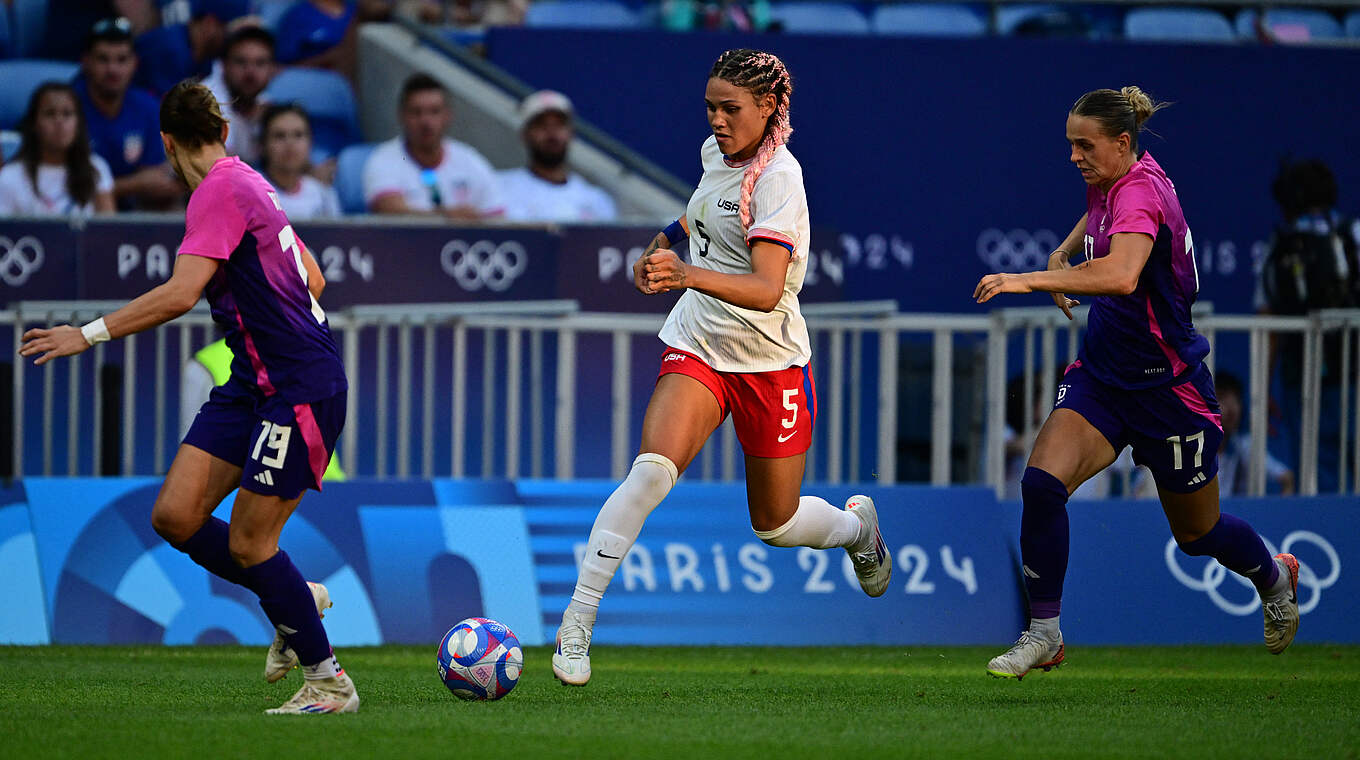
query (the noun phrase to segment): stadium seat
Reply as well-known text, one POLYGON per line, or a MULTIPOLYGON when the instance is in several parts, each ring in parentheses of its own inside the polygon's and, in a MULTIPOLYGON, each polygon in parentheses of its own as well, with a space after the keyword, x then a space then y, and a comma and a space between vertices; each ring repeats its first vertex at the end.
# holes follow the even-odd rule
MULTIPOLYGON (((1300 8, 1272 8, 1267 11, 1265 18, 1266 26, 1282 41, 1299 42, 1322 39, 1337 39, 1344 36, 1341 24, 1330 14, 1320 9, 1300 8)), ((1256 9, 1244 9, 1236 15, 1235 26, 1239 37, 1243 39, 1255 39, 1259 36, 1256 28, 1258 13, 1256 9)))
POLYGON ((873 29, 877 34, 932 36, 981 36, 987 34, 988 22, 984 17, 971 8, 961 5, 935 4, 917 4, 885 5, 878 8, 873 15, 873 29))
POLYGON ((635 12, 623 4, 609 0, 557 0, 533 2, 529 5, 524 26, 533 27, 608 28, 634 28, 642 26, 642 20, 635 12))
POLYGON ((362 179, 364 165, 373 150, 377 147, 376 143, 353 144, 343 149, 338 155, 336 176, 334 185, 344 214, 360 214, 368 212, 363 196, 362 179))
POLYGON ((298 68, 288 68, 281 71, 266 88, 265 96, 271 103, 296 103, 307 111, 312 123, 314 146, 327 156, 336 156, 343 148, 360 140, 355 97, 349 84, 342 75, 327 70, 298 68))
POLYGON ((770 21, 781 26, 783 31, 798 34, 839 34, 846 35, 867 34, 871 32, 869 22, 862 13, 852 6, 844 4, 827 2, 790 2, 770 4, 770 21))
POLYGON ((1224 16, 1217 11, 1203 8, 1177 7, 1146 7, 1129 10, 1124 22, 1124 34, 1128 39, 1158 41, 1232 41, 1236 39, 1232 26, 1224 16))
POLYGON ((1360 38, 1360 10, 1356 10, 1347 15, 1344 26, 1347 36, 1354 38, 1360 38))
POLYGON ((13 24, 11 30, 12 54, 17 57, 33 56, 39 54, 45 39, 48 9, 46 0, 13 0, 11 8, 13 24))
POLYGON ((257 0, 254 4, 255 11, 265 26, 272 30, 276 29, 278 22, 293 4, 294 0, 257 0))
POLYGON ((0 89, 0 129, 11 129, 15 127, 27 108, 29 98, 39 85, 49 81, 69 82, 79 70, 75 63, 60 61, 26 60, 0 61, 0 82, 6 83, 0 89))
POLYGON ((22 141, 21 135, 17 131, 9 130, 0 130, 0 161, 7 162, 11 161, 17 153, 22 141))

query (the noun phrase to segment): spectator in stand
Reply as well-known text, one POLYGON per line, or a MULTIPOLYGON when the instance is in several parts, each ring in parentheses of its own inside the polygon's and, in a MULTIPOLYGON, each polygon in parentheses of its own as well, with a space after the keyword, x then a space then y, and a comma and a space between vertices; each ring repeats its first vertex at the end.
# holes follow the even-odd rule
POLYGON ((334 70, 353 80, 354 69, 358 4, 353 0, 298 0, 283 15, 277 23, 277 59, 283 64, 334 70))
POLYGON ((261 158, 260 145, 262 122, 268 103, 262 96, 278 70, 275 60, 275 39, 273 34, 255 23, 238 27, 229 34, 223 48, 221 63, 204 82, 218 100, 222 114, 230 124, 226 147, 228 155, 236 155, 254 166, 261 158))
POLYGON ((500 172, 501 185, 506 201, 505 218, 518 221, 549 221, 554 222, 609 221, 616 218, 615 204, 607 193, 568 170, 567 157, 574 132, 572 103, 563 93, 542 89, 525 98, 519 109, 519 127, 528 156, 528 166, 500 172))
POLYGON ((438 81, 425 73, 416 73, 407 79, 400 92, 399 111, 403 134, 377 146, 364 165, 362 183, 365 201, 371 211, 384 214, 436 214, 458 221, 474 221, 503 216, 504 210, 501 189, 494 171, 485 158, 469 145, 444 137, 453 119, 447 92, 438 81))
POLYGON ((263 173, 278 191, 279 200, 288 218, 294 222, 317 218, 333 218, 341 215, 339 199, 333 188, 308 174, 312 146, 310 120, 305 110, 294 104, 272 105, 265 111, 262 121, 262 147, 261 160, 263 173))
POLYGON ((222 53, 228 23, 234 19, 247 14, 250 8, 247 0, 192 0, 190 18, 187 23, 158 26, 140 35, 136 40, 136 50, 141 60, 155 63, 139 68, 137 84, 159 97, 182 80, 188 78, 201 80, 211 73, 214 62, 222 53))
POLYGON ((93 24, 81 62, 82 68, 73 85, 85 114, 94 152, 106 161, 114 179, 113 193, 116 204, 123 209, 167 209, 180 200, 186 189, 174 176, 166 161, 160 136, 159 105, 153 96, 130 87, 138 61, 132 42, 130 22, 121 17, 104 19, 93 24))
MULTIPOLYGON (((1284 217, 1284 224, 1275 231, 1269 252, 1260 270, 1255 301, 1260 314, 1301 315, 1319 309, 1350 308, 1360 305, 1360 222, 1343 217, 1336 209, 1338 190, 1332 170, 1319 159, 1284 164, 1271 189, 1284 217)), ((1339 447, 1345 421, 1333 410, 1340 409, 1341 353, 1340 333, 1333 332, 1323 336, 1317 482, 1319 493, 1335 492, 1339 481, 1339 447)), ((1281 421, 1286 443, 1291 449, 1299 444, 1303 411, 1301 393, 1303 382, 1303 342, 1301 334, 1272 335, 1271 368, 1279 357, 1283 414, 1281 421)), ((1285 459, 1299 466, 1297 450, 1285 459)))
POLYGON ((431 24, 451 24, 463 27, 516 26, 523 24, 528 6, 528 0, 402 0, 397 4, 400 14, 431 24))
MULTIPOLYGON (((1220 407, 1224 439, 1219 454, 1220 497, 1247 495, 1250 487, 1248 476, 1252 434, 1242 431, 1243 397, 1243 388, 1240 380, 1230 372, 1220 370, 1215 373, 1215 386, 1220 407)), ((1277 491, 1282 495, 1292 495, 1295 489, 1295 479, 1293 471, 1267 452, 1265 460, 1268 493, 1277 491)))
POLYGON ((67 83, 47 82, 34 92, 19 126, 22 142, 14 161, 0 170, 0 216, 17 215, 87 215, 114 211, 112 176, 106 161, 91 153, 88 129, 74 89, 67 83))

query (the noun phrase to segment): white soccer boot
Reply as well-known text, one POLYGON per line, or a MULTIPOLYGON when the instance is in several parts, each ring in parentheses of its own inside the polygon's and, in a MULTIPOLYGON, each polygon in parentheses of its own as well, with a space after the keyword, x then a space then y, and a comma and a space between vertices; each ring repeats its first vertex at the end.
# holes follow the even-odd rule
MULTIPOLYGON (((264 675, 266 682, 273 683, 279 681, 287 675, 289 671, 298 665, 298 659, 294 651, 287 644, 282 634, 276 631, 276 635, 267 655, 264 675)), ((307 582, 313 596, 319 617, 324 618, 324 610, 333 606, 326 587, 319 583, 307 582)))
POLYGON ((338 676, 323 679, 307 680, 297 693, 280 707, 266 710, 266 714, 296 714, 303 715, 337 713, 352 713, 358 711, 360 700, 352 680, 343 672, 338 676))
POLYGON ((1300 619, 1297 597, 1299 563, 1293 554, 1284 553, 1276 555, 1274 559, 1279 569, 1280 576, 1274 587, 1261 597, 1264 616, 1264 633, 1266 646, 1272 654, 1280 654, 1290 645, 1296 634, 1300 619))
POLYGON ((855 494, 847 503, 846 509, 857 517, 866 528, 866 538, 859 544, 846 548, 863 591, 870 597, 878 597, 884 594, 889 584, 892 568, 892 558, 881 535, 875 504, 870 497, 855 494))
POLYGON ((589 624, 579 618, 569 608, 564 614, 562 623, 558 630, 556 638, 556 650, 552 659, 552 668, 554 676, 564 685, 585 686, 591 678, 590 646, 593 624, 589 624))
POLYGON ((1062 664, 1065 659, 1065 650, 1061 632, 1058 633, 1056 640, 1050 640, 1031 630, 1026 630, 1008 651, 990 660, 987 666, 987 673, 995 677, 1022 679, 1031 669, 1038 668, 1046 672, 1062 664))

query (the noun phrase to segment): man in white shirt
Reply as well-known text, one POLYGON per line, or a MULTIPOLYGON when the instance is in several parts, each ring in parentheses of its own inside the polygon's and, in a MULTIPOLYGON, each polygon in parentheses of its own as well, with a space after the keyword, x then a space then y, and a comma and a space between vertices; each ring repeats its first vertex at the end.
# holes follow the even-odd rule
POLYGON ((440 215, 454 221, 475 221, 503 216, 504 208, 500 184, 490 164, 472 147, 444 136, 453 119, 447 93, 439 82, 427 74, 415 73, 405 81, 398 101, 402 135, 379 145, 365 163, 362 180, 365 202, 372 213, 440 215))
POLYGON ((550 90, 541 90, 526 97, 519 108, 519 126, 528 156, 528 166, 499 172, 506 199, 506 219, 521 221, 584 222, 612 220, 616 218, 615 204, 609 195, 568 170, 567 154, 574 135, 573 108, 569 99, 562 93, 550 90))
POLYGON ((226 144, 228 155, 236 155, 248 163, 257 166, 260 158, 260 134, 261 120, 269 102, 261 96, 278 71, 275 59, 275 40, 273 34, 262 26, 245 25, 230 34, 225 43, 220 63, 204 81, 219 102, 222 114, 229 122, 230 128, 226 144))

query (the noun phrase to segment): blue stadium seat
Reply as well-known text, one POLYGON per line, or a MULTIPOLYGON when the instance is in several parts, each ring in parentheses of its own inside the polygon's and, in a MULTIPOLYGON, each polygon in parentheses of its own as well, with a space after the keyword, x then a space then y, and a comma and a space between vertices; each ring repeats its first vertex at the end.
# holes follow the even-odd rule
POLYGON ((281 71, 266 88, 265 95, 271 103, 296 103, 308 111, 312 124, 314 147, 327 156, 334 156, 347 146, 360 140, 355 96, 349 84, 342 75, 326 70, 300 68, 288 68, 281 71))
POLYGON ((530 2, 524 25, 532 27, 609 28, 634 28, 642 26, 642 20, 637 13, 621 3, 610 0, 567 0, 545 1, 530 2))
POLYGON ((5 83, 0 89, 0 129, 13 129, 24 114, 31 96, 38 86, 49 81, 69 82, 79 70, 75 63, 60 61, 26 60, 0 61, 0 82, 5 83))
POLYGON ((790 2, 770 4, 770 21, 779 23, 786 32, 802 34, 839 34, 846 35, 867 34, 871 32, 868 20, 852 5, 830 2, 790 2))
MULTIPOLYGON (((1282 26, 1307 29, 1307 39, 1336 39, 1344 36, 1341 24, 1331 15, 1324 10, 1305 8, 1273 8, 1268 10, 1265 18, 1266 26, 1272 29, 1282 26)), ((1257 39, 1256 23, 1259 13, 1254 9, 1244 9, 1236 15, 1235 25, 1238 36, 1244 39, 1257 39)))
POLYGON ((377 147, 377 143, 361 143, 352 145, 340 151, 337 162, 337 168, 334 186, 344 214, 366 214, 367 210, 363 195, 362 180, 363 167, 373 150, 377 147))
POLYGON ((1006 3, 998 6, 996 14, 997 32, 1002 35, 1009 35, 1013 33, 1016 27, 1024 22, 1044 15, 1059 10, 1058 6, 1047 4, 1012 4, 1006 3))
POLYGON ((13 55, 17 57, 33 56, 39 54, 45 38, 48 8, 46 0, 13 0, 11 11, 13 15, 11 33, 13 55))
POLYGON ((1360 38, 1360 10, 1349 13, 1345 20, 1345 30, 1348 36, 1352 38, 1360 38))
POLYGON ((923 3, 880 6, 873 15, 873 29, 877 34, 933 36, 980 36, 987 33, 988 23, 978 12, 966 6, 923 3))
POLYGON ((0 130, 0 161, 7 162, 11 161, 17 153, 22 141, 21 135, 17 131, 9 130, 0 130))
POLYGON ((1129 10, 1124 22, 1124 34, 1128 39, 1162 41, 1233 41, 1237 37, 1227 18, 1217 11, 1203 8, 1177 7, 1146 7, 1129 10))
POLYGON ((255 12, 261 19, 265 26, 272 30, 276 29, 278 22, 293 4, 294 0, 257 0, 254 4, 255 12))

